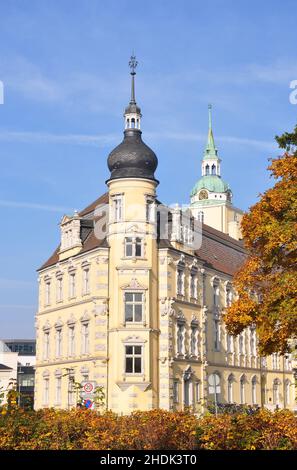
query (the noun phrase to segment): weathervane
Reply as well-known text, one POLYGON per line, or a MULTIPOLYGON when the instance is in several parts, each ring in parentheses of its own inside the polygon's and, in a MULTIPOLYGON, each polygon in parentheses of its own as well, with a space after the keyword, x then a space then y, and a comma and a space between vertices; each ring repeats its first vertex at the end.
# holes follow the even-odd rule
POLYGON ((129 65, 129 66, 131 70, 131 75, 135 75, 136 74, 135 70, 138 64, 137 60, 136 62, 136 57, 133 52, 130 58, 129 65))

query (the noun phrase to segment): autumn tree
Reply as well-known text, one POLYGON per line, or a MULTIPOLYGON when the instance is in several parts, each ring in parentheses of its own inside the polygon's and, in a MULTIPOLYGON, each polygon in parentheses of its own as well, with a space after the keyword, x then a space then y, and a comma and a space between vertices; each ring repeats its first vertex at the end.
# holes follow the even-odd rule
POLYGON ((283 354, 289 351, 291 346, 297 338, 297 125, 294 131, 275 138, 280 148, 285 150, 283 155, 273 160, 268 168, 276 181, 273 187, 260 196, 260 200, 243 216, 242 227, 244 241, 248 254, 246 261, 234 279, 234 284, 238 297, 227 311, 225 320, 229 333, 236 335, 248 326, 256 325, 259 342, 259 352, 264 355, 279 352, 283 354))

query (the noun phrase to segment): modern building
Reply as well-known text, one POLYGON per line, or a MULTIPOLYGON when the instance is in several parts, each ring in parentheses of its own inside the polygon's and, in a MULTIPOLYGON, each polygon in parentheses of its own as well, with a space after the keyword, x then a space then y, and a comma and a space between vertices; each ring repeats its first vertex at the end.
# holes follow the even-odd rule
POLYGON ((35 373, 36 351, 36 340, 20 339, 5 339, 0 341, 0 387, 2 386, 5 391, 5 395, 10 388, 16 388, 19 394, 19 405, 24 406, 33 406, 34 398, 34 385, 35 373))
POLYGON ((236 338, 228 334, 222 317, 233 296, 232 278, 246 257, 240 234, 241 211, 233 207, 231 189, 221 178, 221 163, 214 144, 212 127, 210 122, 207 147, 202 160, 202 176, 192 192, 190 210, 182 211, 179 207, 169 208, 158 201, 156 191, 159 183, 155 175, 158 162, 156 155, 142 140, 141 111, 135 100, 135 58, 131 58, 131 100, 124 113, 124 139, 108 156, 110 177, 106 183, 108 191, 83 210, 63 217, 60 224, 62 242, 39 270, 39 305, 36 317, 37 350, 35 408, 49 407, 68 408, 77 404, 73 381, 93 380, 104 388, 106 408, 122 413, 157 408, 177 410, 190 406, 197 412, 203 411, 208 402, 234 403, 253 404, 270 407, 294 407, 294 391, 290 357, 278 356, 261 358, 257 351, 257 336, 254 328, 249 328, 236 338), (217 379, 216 387, 212 386, 213 373, 217 379))

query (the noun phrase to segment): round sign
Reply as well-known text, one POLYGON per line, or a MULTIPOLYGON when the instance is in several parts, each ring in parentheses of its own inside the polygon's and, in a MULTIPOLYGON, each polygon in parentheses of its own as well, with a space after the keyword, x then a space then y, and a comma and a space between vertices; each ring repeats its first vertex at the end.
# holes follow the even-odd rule
POLYGON ((86 383, 83 388, 86 393, 91 393, 93 391, 94 387, 92 383, 86 383))
POLYGON ((88 407, 88 409, 92 408, 93 402, 89 399, 87 400, 85 400, 84 403, 87 409, 88 407))
POLYGON ((220 376, 216 373, 212 373, 214 374, 210 374, 208 378, 209 385, 213 387, 216 386, 218 386, 220 383, 220 376))

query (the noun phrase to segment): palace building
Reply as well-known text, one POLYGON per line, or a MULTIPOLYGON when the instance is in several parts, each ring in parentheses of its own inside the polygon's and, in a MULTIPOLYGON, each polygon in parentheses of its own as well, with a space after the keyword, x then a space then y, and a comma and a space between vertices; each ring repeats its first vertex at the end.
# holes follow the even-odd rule
POLYGON ((254 328, 249 328, 237 337, 227 334, 223 320, 224 312, 234 296, 232 278, 246 257, 240 233, 241 211, 233 206, 231 189, 221 176, 221 162, 214 142, 210 108, 207 144, 202 161, 202 174, 191 193, 189 209, 185 211, 178 207, 167 207, 157 200, 156 190, 159 183, 155 175, 158 163, 157 156, 142 140, 141 111, 135 100, 135 70, 137 62, 131 57, 131 100, 124 113, 124 140, 109 154, 107 162, 110 172, 106 192, 82 211, 63 217, 60 224, 61 244, 39 270, 39 305, 36 317, 37 355, 35 390, 35 408, 49 407, 68 408, 76 406, 77 397, 72 383, 91 379, 104 388, 106 408, 119 413, 157 408, 179 410, 189 406, 197 413, 203 412, 208 402, 252 404, 270 408, 294 406, 294 390, 290 356, 259 357, 257 350, 257 336, 254 328), (218 381, 213 387, 213 376, 218 381))

